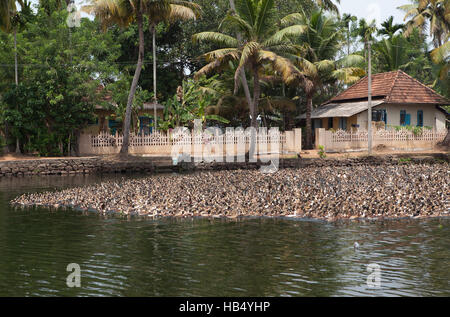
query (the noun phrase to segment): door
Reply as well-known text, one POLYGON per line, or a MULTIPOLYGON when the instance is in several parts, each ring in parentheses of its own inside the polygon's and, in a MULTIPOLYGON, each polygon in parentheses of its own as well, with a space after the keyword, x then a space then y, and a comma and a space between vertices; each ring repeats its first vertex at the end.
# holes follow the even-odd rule
POLYGON ((347 119, 346 117, 343 117, 339 118, 339 129, 344 130, 348 129, 347 128, 347 119))

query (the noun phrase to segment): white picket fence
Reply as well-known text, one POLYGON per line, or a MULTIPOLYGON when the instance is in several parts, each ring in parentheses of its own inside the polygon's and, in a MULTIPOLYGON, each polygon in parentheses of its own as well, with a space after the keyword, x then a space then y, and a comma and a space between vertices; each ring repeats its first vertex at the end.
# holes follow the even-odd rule
MULTIPOLYGON (((447 133, 446 129, 437 131, 428 129, 423 129, 417 133, 406 129, 394 130, 396 129, 388 130, 381 129, 373 131, 372 138, 373 146, 383 145, 388 148, 397 149, 410 149, 414 150, 429 149, 433 148, 437 143, 443 141, 447 133)), ((368 140, 368 132, 365 130, 349 131, 339 130, 334 132, 323 129, 316 129, 316 147, 323 145, 326 151, 340 151, 362 149, 367 148, 368 140)))
MULTIPOLYGON (((183 135, 171 132, 167 133, 159 132, 148 134, 130 134, 130 153, 139 154, 158 154, 165 155, 170 154, 174 145, 180 146, 199 146, 220 145, 224 148, 232 146, 236 147, 240 144, 245 144, 248 148, 251 138, 251 134, 249 130, 242 131, 236 130, 212 134, 210 131, 206 130, 201 133, 195 133, 191 132, 183 135)), ((79 147, 81 155, 102 154, 111 154, 118 153, 123 143, 123 135, 117 133, 113 135, 107 132, 102 132, 96 135, 85 134, 81 135, 79 142, 79 147)), ((256 133, 256 144, 268 145, 273 144, 274 140, 277 140, 277 148, 283 152, 301 152, 301 129, 295 129, 294 131, 278 132, 277 134, 261 133, 256 133)), ((271 150, 269 145, 268 150, 271 150)))

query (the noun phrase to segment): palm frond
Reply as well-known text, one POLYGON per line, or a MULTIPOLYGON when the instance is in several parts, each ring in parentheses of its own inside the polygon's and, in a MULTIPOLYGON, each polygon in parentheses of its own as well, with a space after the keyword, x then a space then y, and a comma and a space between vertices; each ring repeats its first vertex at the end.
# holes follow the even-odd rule
POLYGON ((257 52, 260 48, 260 47, 259 43, 252 41, 247 43, 246 43, 243 49, 242 50, 239 66, 242 66, 246 64, 249 58, 257 52))
POLYGON ((290 84, 295 81, 304 80, 303 76, 299 70, 291 61, 286 58, 280 56, 273 52, 265 50, 259 50, 259 61, 266 61, 270 62, 274 70, 281 74, 282 79, 286 84, 290 84))
POLYGON ((210 62, 218 58, 222 58, 227 55, 230 55, 231 59, 235 60, 239 60, 239 54, 236 48, 222 48, 224 49, 220 49, 209 52, 202 55, 208 62, 210 62))
POLYGON ((187 7, 181 5, 171 4, 171 9, 169 17, 169 19, 173 21, 180 20, 196 20, 198 15, 191 9, 187 7))
POLYGON ((230 47, 237 47, 238 43, 237 39, 231 36, 222 33, 216 32, 201 32, 194 35, 193 36, 193 40, 195 43, 204 42, 211 42, 216 44, 225 46, 230 47))
POLYGON ((355 82, 365 75, 365 71, 363 69, 355 67, 348 67, 344 68, 341 68, 334 71, 333 70, 332 76, 337 79, 345 83, 346 84, 351 84, 355 82))
POLYGON ((304 24, 304 19, 302 14, 300 13, 293 13, 291 14, 290 14, 281 19, 280 23, 282 26, 286 26, 294 24, 304 24))
POLYGON ((270 38, 263 42, 263 46, 268 47, 279 45, 283 43, 286 37, 293 36, 298 36, 304 33, 307 28, 307 26, 303 25, 295 25, 287 27, 286 27, 272 35, 270 38))
POLYGON ((231 31, 245 34, 245 37, 249 39, 253 37, 253 27, 247 21, 236 15, 227 15, 221 22, 219 26, 219 30, 221 30, 225 29, 231 31))
POLYGON ((355 54, 350 54, 337 61, 338 66, 341 67, 350 67, 363 63, 365 60, 363 56, 355 54))
POLYGON ((430 54, 432 61, 436 64, 442 63, 443 62, 449 59, 450 55, 450 41, 448 41, 443 44, 443 45, 432 50, 430 54))

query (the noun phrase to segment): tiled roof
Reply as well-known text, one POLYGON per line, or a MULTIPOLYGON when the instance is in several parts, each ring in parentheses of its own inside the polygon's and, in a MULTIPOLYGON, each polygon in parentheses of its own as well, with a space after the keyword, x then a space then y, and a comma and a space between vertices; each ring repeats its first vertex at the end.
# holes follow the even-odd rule
MULTIPOLYGON (((442 104, 450 104, 450 101, 437 93, 432 89, 400 70, 389 72, 376 74, 372 75, 372 98, 377 99, 382 99, 386 102, 391 103, 409 103, 442 104)), ((356 100, 367 99, 368 95, 368 77, 366 76, 360 80, 343 92, 330 100, 326 103, 356 100)))

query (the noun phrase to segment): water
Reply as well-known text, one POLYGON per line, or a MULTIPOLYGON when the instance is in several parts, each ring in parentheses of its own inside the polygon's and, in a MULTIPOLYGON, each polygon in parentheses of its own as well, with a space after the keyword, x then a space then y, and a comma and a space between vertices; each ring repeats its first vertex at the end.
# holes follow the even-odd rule
POLYGON ((9 200, 22 193, 55 189, 92 183, 115 177, 84 176, 62 177, 57 176, 34 178, 0 178, 0 296, 269 296, 450 296, 450 219, 409 220, 327 223, 323 222, 275 219, 257 219, 234 221, 199 219, 182 220, 178 219, 157 220, 111 216, 102 216, 92 212, 84 213, 72 210, 54 211, 38 208, 15 210, 8 205, 9 200), (66 284, 68 263, 78 263, 81 268, 81 288, 69 288, 66 284), (381 287, 377 289, 367 287, 367 266, 372 263, 379 264, 381 271, 381 287), (355 240, 361 245, 357 250, 353 248, 355 240))

